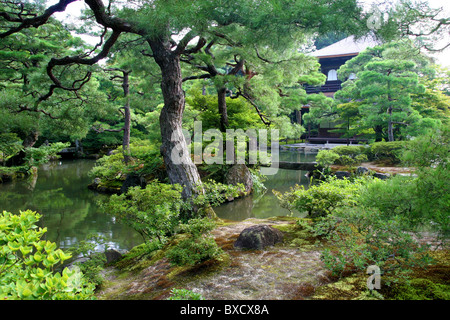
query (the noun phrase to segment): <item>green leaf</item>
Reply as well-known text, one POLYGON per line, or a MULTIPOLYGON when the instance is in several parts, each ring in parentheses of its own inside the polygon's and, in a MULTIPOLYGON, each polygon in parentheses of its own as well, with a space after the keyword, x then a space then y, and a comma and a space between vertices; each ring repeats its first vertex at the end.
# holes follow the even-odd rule
POLYGON ((33 259, 37 262, 39 263, 40 262, 43 260, 43 256, 39 253, 35 253, 33 256, 33 259))
POLYGON ((20 250, 22 254, 23 255, 25 256, 26 255, 32 251, 32 248, 30 246, 26 246, 26 247, 21 246, 20 249, 20 250))
POLYGON ((9 249, 13 251, 16 251, 20 249, 21 247, 21 245, 19 243, 15 242, 9 242, 8 245, 9 249))

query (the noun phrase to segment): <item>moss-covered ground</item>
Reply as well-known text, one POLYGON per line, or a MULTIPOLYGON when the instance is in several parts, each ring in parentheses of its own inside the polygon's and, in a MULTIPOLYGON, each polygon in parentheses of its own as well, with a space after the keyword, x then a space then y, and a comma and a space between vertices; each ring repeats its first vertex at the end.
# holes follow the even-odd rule
POLYGON ((383 277, 380 290, 368 291, 367 286, 367 275, 363 273, 349 274, 341 278, 332 277, 330 270, 325 269, 320 257, 321 250, 328 244, 314 236, 296 223, 297 218, 284 217, 265 219, 248 219, 240 222, 220 221, 212 233, 218 246, 225 252, 214 259, 203 262, 194 266, 172 266, 164 254, 179 239, 175 239, 163 248, 151 251, 144 245, 136 247, 124 256, 122 260, 105 270, 106 280, 98 293, 98 299, 168 299, 173 288, 185 288, 201 294, 205 299, 218 300, 242 300, 246 299, 261 300, 271 300, 280 299, 285 300, 306 299, 323 300, 384 299, 443 299, 448 300, 450 291, 450 253, 447 249, 431 252, 437 262, 425 269, 419 268, 414 269, 408 280, 383 277), (262 250, 241 250, 234 248, 234 243, 242 230, 254 224, 268 224, 283 232, 284 237, 282 242, 262 250))

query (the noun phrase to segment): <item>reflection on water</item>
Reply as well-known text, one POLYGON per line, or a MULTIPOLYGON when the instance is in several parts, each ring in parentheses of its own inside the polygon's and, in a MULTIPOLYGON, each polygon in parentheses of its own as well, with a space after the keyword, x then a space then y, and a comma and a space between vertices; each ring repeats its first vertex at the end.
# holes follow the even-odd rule
MULTIPOLYGON (((142 242, 142 238, 132 229, 115 222, 114 218, 101 210, 97 204, 97 199, 104 199, 109 196, 88 190, 87 186, 91 181, 87 174, 96 162, 92 160, 64 160, 41 166, 36 177, 25 180, 8 183, 0 184, 0 210, 5 210, 14 213, 28 209, 39 212, 42 216, 40 226, 47 227, 46 239, 57 243, 60 248, 69 248, 93 234, 105 236, 109 247, 128 250, 142 242)), ((280 170, 275 176, 268 176, 264 183, 268 191, 263 195, 252 195, 223 205, 214 209, 220 218, 239 221, 251 217, 263 218, 290 214, 287 210, 281 208, 272 192, 272 188, 282 192, 297 184, 308 185, 308 180, 305 171, 280 170)), ((287 151, 280 153, 280 160, 293 162, 314 161, 316 155, 309 155, 287 151)))
MULTIPOLYGON (((282 192, 286 192, 296 184, 308 186, 310 180, 305 176, 307 172, 294 170, 279 169, 277 173, 272 176, 268 176, 264 184, 268 190, 262 195, 258 195, 254 194, 222 205, 213 209, 220 218, 237 221, 239 221, 249 218, 266 218, 276 216, 285 216, 291 214, 288 210, 281 208, 276 197, 272 192, 273 189, 282 192)), ((297 162, 310 162, 315 161, 315 154, 308 154, 290 151, 280 151, 280 161, 297 162)), ((294 212, 294 216, 301 216, 300 212, 294 212)))
POLYGON ((43 216, 39 224, 43 227, 47 227, 46 239, 57 243, 60 248, 68 248, 81 241, 87 239, 88 235, 95 234, 105 237, 109 247, 120 249, 130 249, 143 241, 134 230, 114 222, 113 217, 101 211, 95 200, 101 199, 108 196, 93 192, 86 187, 91 181, 87 174, 96 162, 92 160, 64 160, 44 165, 39 168, 37 179, 32 178, 24 181, 17 181, 10 183, 0 184, 0 210, 5 210, 14 213, 28 209, 39 212, 43 216))

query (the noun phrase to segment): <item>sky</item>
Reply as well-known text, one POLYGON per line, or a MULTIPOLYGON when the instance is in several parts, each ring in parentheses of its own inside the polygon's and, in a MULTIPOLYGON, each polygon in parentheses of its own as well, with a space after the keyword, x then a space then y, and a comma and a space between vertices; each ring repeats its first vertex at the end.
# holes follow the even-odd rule
MULTIPOLYGON (((450 17, 450 1, 448 0, 428 0, 428 3, 433 7, 441 7, 445 8, 443 13, 444 17, 450 17)), ((441 65, 445 66, 449 68, 450 68, 450 47, 447 48, 447 49, 440 53, 436 55, 436 57, 441 65)), ((450 40, 450 34, 447 33, 442 35, 442 42, 447 42, 447 44, 450 40)))
MULTIPOLYGON (((423 2, 427 2, 431 8, 443 8, 443 10, 438 17, 441 18, 450 18, 450 0, 422 0, 423 2)), ((436 53, 432 54, 425 52, 435 58, 438 63, 450 69, 450 46, 447 49, 441 52, 436 53)), ((450 32, 442 32, 439 36, 438 42, 435 43, 437 48, 442 48, 446 44, 450 42, 450 32)), ((371 8, 372 3, 380 0, 359 0, 358 2, 364 5, 364 7, 368 9, 371 8)))
MULTIPOLYGON (((83 7, 84 9, 84 1, 78 1, 69 5, 67 10, 63 13, 57 13, 56 16, 58 19, 67 21, 71 16, 75 18, 83 7)), ((444 11, 443 12, 442 17, 450 17, 450 0, 422 0, 429 3, 431 7, 436 8, 443 7, 444 11)), ((450 47, 445 50, 441 52, 431 55, 435 57, 438 63, 450 69, 450 47)), ((359 0, 357 1, 365 6, 363 7, 370 8, 372 3, 380 0, 359 0)), ((448 43, 450 40, 450 33, 444 33, 440 36, 440 40, 443 43, 448 43)), ((98 39, 93 39, 85 38, 85 40, 94 45, 98 42, 98 39)), ((48 2, 52 4, 57 0, 53 0, 48 2)))

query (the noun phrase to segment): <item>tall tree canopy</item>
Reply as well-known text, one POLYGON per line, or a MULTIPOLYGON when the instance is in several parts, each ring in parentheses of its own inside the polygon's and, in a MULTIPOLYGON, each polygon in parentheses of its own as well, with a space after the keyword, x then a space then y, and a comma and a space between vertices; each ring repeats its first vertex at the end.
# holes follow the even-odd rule
MULTIPOLYGON (((86 50, 65 56, 51 54, 46 66, 46 73, 51 82, 47 92, 36 97, 40 105, 52 100, 61 92, 78 93, 92 78, 93 67, 101 60, 109 57, 113 48, 123 34, 132 34, 140 38, 147 47, 142 54, 153 58, 161 70, 161 90, 164 102, 159 119, 160 123, 162 144, 161 149, 170 182, 184 185, 183 196, 188 198, 195 192, 197 184, 201 183, 199 174, 190 157, 181 128, 185 101, 185 97, 182 89, 183 77, 180 63, 184 56, 198 52, 207 43, 215 38, 226 42, 233 42, 233 36, 237 34, 248 43, 254 42, 260 48, 269 48, 282 54, 284 49, 291 47, 293 42, 305 40, 305 34, 316 32, 322 34, 335 30, 353 34, 365 34, 367 30, 367 18, 355 0, 239 0, 221 0, 217 1, 163 0, 131 1, 116 3, 111 1, 107 4, 100 0, 84 0, 88 10, 83 21, 86 26, 95 25, 101 28, 101 42, 92 50, 86 50), (79 77, 64 77, 63 71, 73 67, 78 70, 79 77)), ((55 4, 47 6, 41 2, 10 1, 1 1, 0 22, 0 38, 16 37, 20 32, 55 24, 52 14, 70 9, 70 4, 77 0, 60 0, 55 4)))
POLYGON ((339 76, 346 80, 351 73, 356 74, 356 79, 350 79, 344 82, 342 90, 336 93, 336 97, 347 106, 355 106, 359 117, 358 125, 363 129, 373 129, 379 142, 383 137, 390 141, 394 141, 397 134, 397 139, 404 138, 408 135, 416 135, 418 129, 436 126, 440 120, 434 115, 421 112, 415 108, 414 99, 422 96, 425 92, 425 87, 418 78, 429 76, 433 77, 434 72, 430 59, 423 55, 408 41, 400 42, 393 42, 367 49, 354 58, 346 62, 339 70, 339 76))
MULTIPOLYGON (((81 39, 74 37, 56 20, 52 19, 52 23, 44 25, 38 29, 32 28, 23 29, 1 40, 0 51, 0 133, 13 133, 22 139, 24 148, 33 147, 40 135, 44 135, 47 139, 55 141, 57 137, 63 137, 74 140, 84 137, 90 128, 90 123, 97 117, 103 116, 110 110, 106 101, 106 96, 97 90, 98 82, 96 78, 92 78, 90 82, 74 81, 84 76, 84 70, 76 65, 60 68, 55 72, 65 83, 74 82, 70 90, 58 90, 52 93, 52 99, 46 98, 53 84, 46 72, 46 67, 52 57, 63 57, 68 55, 81 54, 87 48, 81 39)), ((23 160, 23 152, 21 157, 15 159, 14 164, 20 164, 23 160)))

